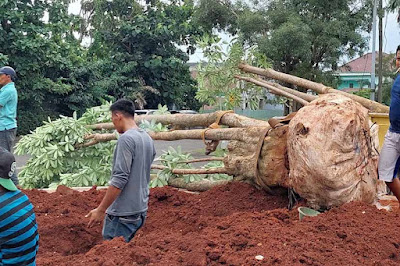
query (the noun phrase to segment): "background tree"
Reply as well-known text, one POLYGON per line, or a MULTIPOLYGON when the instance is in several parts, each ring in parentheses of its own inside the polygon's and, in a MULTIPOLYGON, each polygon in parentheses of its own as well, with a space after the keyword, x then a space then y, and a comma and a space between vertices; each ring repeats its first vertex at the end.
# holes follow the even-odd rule
POLYGON ((194 10, 193 1, 172 1, 165 3, 159 1, 111 0, 82 0, 82 12, 76 16, 68 13, 68 7, 73 0, 51 0, 25 1, 17 0, 0 2, 0 63, 14 67, 18 73, 17 88, 19 92, 19 108, 18 113, 19 133, 24 134, 35 128, 50 116, 54 118, 61 114, 70 116, 76 110, 80 116, 87 107, 99 105, 105 100, 113 100, 123 97, 135 99, 139 107, 155 108, 160 103, 179 108, 191 108, 196 109, 200 106, 195 98, 196 83, 190 76, 189 67, 185 64, 188 60, 188 53, 194 52, 194 39, 203 33, 201 27, 191 22, 194 10), (89 47, 81 46, 84 39, 89 40, 89 47), (186 52, 179 49, 183 45, 188 46, 186 52))
POLYGON ((195 98, 205 104, 218 107, 221 110, 232 110, 236 107, 240 107, 244 104, 251 109, 255 110, 259 108, 260 100, 265 98, 265 89, 251 84, 238 81, 234 76, 240 74, 238 64, 245 61, 255 66, 264 67, 269 67, 267 60, 259 51, 258 47, 254 46, 245 48, 241 43, 235 40, 228 44, 227 53, 224 52, 222 46, 223 42, 218 38, 206 35, 198 41, 198 46, 203 50, 205 58, 208 62, 202 62, 198 64, 198 73, 196 78, 198 82, 198 90, 195 98), (246 100, 243 99, 246 94, 246 100))
MULTIPOLYGON (((336 70, 339 59, 343 56, 351 57, 358 53, 362 53, 367 46, 367 40, 361 33, 369 30, 371 2, 366 0, 359 1, 341 0, 326 1, 308 0, 274 0, 266 2, 258 1, 252 1, 248 4, 241 1, 232 2, 224 8, 216 8, 211 5, 207 5, 208 0, 201 0, 196 15, 199 23, 204 23, 206 28, 211 26, 204 21, 205 15, 210 16, 210 21, 214 21, 211 16, 228 16, 233 19, 232 13, 236 15, 235 23, 228 19, 218 19, 218 23, 214 23, 213 27, 220 30, 225 30, 233 34, 238 34, 244 43, 257 44, 261 52, 271 59, 275 69, 283 72, 297 75, 314 81, 323 82, 328 85, 334 85, 334 79, 329 70, 336 70)), ((213 5, 222 5, 221 0, 213 5)))
POLYGON ((85 31, 93 38, 93 42, 89 48, 89 57, 98 64, 95 70, 100 69, 99 74, 104 76, 99 80, 96 74, 90 76, 89 83, 115 98, 125 97, 135 99, 139 105, 155 109, 159 103, 166 104, 171 108, 175 104, 177 108, 189 108, 198 109, 198 103, 194 99, 196 84, 190 75, 189 68, 186 64, 189 55, 180 49, 178 45, 186 45, 189 53, 194 51, 195 38, 203 33, 201 28, 190 22, 194 11, 193 1, 173 1, 166 3, 159 1, 152 1, 148 4, 143 6, 134 1, 126 0, 107 1, 103 0, 93 0, 90 5, 87 1, 85 7, 85 13, 89 13, 87 24, 93 28, 89 31, 85 31))
POLYGON ((397 12, 398 14, 397 21, 400 22, 400 0, 389 0, 388 7, 389 10, 392 11, 397 12))
POLYGON ((1 1, 0 6, 0 16, 1 20, 0 35, 0 62, 16 68, 18 76, 17 87, 19 94, 18 121, 20 133, 24 133, 37 126, 50 115, 55 115, 65 112, 70 109, 68 100, 63 97, 77 89, 69 85, 66 81, 73 69, 81 64, 84 59, 81 55, 83 50, 73 36, 73 32, 77 22, 77 18, 68 14, 69 1, 59 0, 48 1, 44 0, 32 1, 17 1, 1 1))

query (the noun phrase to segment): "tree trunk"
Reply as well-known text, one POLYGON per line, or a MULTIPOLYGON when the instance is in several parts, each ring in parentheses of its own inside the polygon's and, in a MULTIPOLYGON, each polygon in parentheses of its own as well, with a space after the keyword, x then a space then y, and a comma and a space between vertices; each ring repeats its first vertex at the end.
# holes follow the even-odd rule
MULTIPOLYGON (((173 126, 180 128, 201 127, 208 127, 218 119, 218 117, 222 115, 220 122, 220 124, 232 127, 240 128, 258 126, 269 126, 268 122, 254 119, 232 113, 224 113, 224 111, 218 111, 213 113, 207 114, 184 114, 162 115, 141 115, 135 116, 135 122, 139 123, 143 120, 147 120, 149 121, 154 120, 155 122, 173 126)), ((105 129, 113 129, 114 125, 111 123, 100 123, 102 124, 89 125, 88 128, 96 130, 105 129)))
POLYGON ((226 180, 216 181, 204 180, 196 182, 186 183, 184 179, 182 178, 173 178, 168 181, 168 185, 173 187, 185 189, 191 191, 201 192, 206 191, 216 186, 225 185, 232 181, 228 181, 226 180))
MULTIPOLYGON (((223 160, 225 168, 209 169, 176 169, 176 174, 190 174, 221 173, 225 173, 245 180, 265 189, 271 186, 279 186, 288 187, 288 167, 286 145, 287 125, 272 129, 270 126, 266 127, 232 128, 212 129, 205 131, 204 135, 207 140, 229 140, 227 156, 223 160)), ((156 140, 165 140, 169 141, 183 139, 202 139, 203 128, 194 130, 179 130, 168 132, 150 132, 149 135, 156 140)), ((106 141, 117 138, 115 134, 94 134, 89 136, 91 143, 106 141)), ((163 167, 157 166, 152 167, 160 169, 163 167)))
POLYGON ((222 167, 223 168, 216 168, 198 169, 173 169, 172 172, 174 174, 180 175, 191 174, 227 174, 227 170, 226 169, 222 167))
POLYGON ((364 98, 353 94, 348 93, 328 87, 320 83, 313 82, 308 80, 287 74, 283 73, 270 69, 263 69, 255 67, 246 64, 240 63, 239 67, 242 71, 260 75, 270 78, 293 84, 305 88, 310 89, 320 94, 333 93, 341 94, 342 95, 360 103, 361 104, 372 112, 383 113, 389 113, 389 107, 385 105, 364 98))
MULTIPOLYGON (((178 175, 195 174, 227 174, 227 170, 225 168, 221 167, 222 168, 212 168, 192 169, 178 169, 180 168, 171 169, 171 172, 174 174, 178 175)), ((152 165, 151 168, 152 169, 162 170, 167 168, 166 166, 162 165, 152 165)))
POLYGON ((286 91, 303 99, 307 101, 308 102, 310 102, 318 98, 318 96, 312 95, 293 89, 283 86, 277 83, 267 81, 263 81, 266 83, 274 86, 284 91, 286 91))
MULTIPOLYGON (((223 161, 224 158, 222 157, 208 157, 204 158, 194 159, 186 161, 180 161, 176 163, 192 163, 201 162, 218 161, 223 161)), ((164 160, 160 160, 158 161, 162 161, 164 160)))
MULTIPOLYGON (((165 132, 147 132, 154 140, 159 140, 172 141, 184 139, 202 139, 203 132, 206 140, 235 140, 247 142, 251 143, 254 142, 254 136, 258 133, 254 133, 266 128, 270 128, 269 126, 267 127, 239 128, 231 128, 209 129, 205 131, 204 129, 184 130, 177 130, 165 132)), ((105 142, 117 139, 117 135, 112 133, 107 133, 105 134, 92 134, 84 138, 92 141, 82 144, 77 145, 77 148, 82 147, 86 147, 94 145, 100 142, 105 142)))

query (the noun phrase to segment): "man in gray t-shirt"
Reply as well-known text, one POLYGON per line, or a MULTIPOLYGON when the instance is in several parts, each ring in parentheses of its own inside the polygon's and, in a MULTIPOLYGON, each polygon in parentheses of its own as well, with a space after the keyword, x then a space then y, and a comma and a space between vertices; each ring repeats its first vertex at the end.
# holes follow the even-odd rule
POLYGON ((112 115, 112 121, 117 131, 121 134, 118 140, 114 153, 112 176, 105 196, 99 206, 90 212, 85 216, 90 218, 88 225, 90 228, 97 222, 101 222, 104 218, 103 233, 103 238, 109 240, 122 235, 127 243, 134 237, 137 230, 142 227, 145 221, 148 207, 150 173, 151 165, 156 155, 153 141, 148 134, 137 126, 134 120, 135 109, 133 102, 123 99, 114 103, 110 108, 112 115))

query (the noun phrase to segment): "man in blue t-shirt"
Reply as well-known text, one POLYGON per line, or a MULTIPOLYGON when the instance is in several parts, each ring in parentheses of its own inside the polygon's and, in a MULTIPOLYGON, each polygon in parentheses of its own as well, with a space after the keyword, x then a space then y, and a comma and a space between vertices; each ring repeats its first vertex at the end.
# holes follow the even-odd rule
POLYGON ((38 244, 39 238, 35 216, 34 209, 27 196, 19 190, 17 188, 10 178, 13 174, 16 168, 15 159, 13 155, 5 149, 0 147, 0 265, 4 266, 9 265, 36 265, 36 256, 38 248, 38 244))
MULTIPOLYGON (((17 127, 17 123, 16 119, 17 115, 17 107, 18 97, 14 82, 16 78, 16 73, 14 69, 8 66, 0 68, 0 131, 0 146, 9 151, 12 152, 16 135, 17 127)), ((15 173, 12 178, 13 182, 17 185, 18 183, 18 179, 15 171, 15 173)))
MULTIPOLYGON (((380 155, 378 169, 379 175, 379 179, 385 181, 388 186, 395 196, 400 202, 400 180, 396 178, 397 170, 400 164, 400 159, 399 161, 400 153, 400 75, 397 75, 393 84, 391 91, 391 99, 389 116, 390 122, 390 126, 385 138, 382 149, 380 155)), ((400 44, 396 51, 396 68, 399 69, 400 67, 400 44)))

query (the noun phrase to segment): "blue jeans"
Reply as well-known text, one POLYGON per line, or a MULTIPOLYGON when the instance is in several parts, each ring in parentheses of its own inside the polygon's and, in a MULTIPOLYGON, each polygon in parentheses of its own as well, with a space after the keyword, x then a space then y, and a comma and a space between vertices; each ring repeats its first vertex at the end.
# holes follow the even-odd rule
POLYGON ((104 221, 102 234, 104 240, 110 240, 116 237, 123 236, 126 242, 130 242, 136 234, 137 230, 141 228, 144 224, 147 216, 147 212, 141 213, 129 216, 114 216, 106 214, 104 221))
MULTIPOLYGON (((12 153, 13 153, 13 149, 15 142, 16 135, 17 129, 15 128, 13 129, 5 130, 1 130, 0 133, 0 147, 1 147, 7 150, 12 153)), ((15 185, 18 185, 19 182, 18 181, 17 172, 15 171, 13 176, 11 178, 15 185)))

